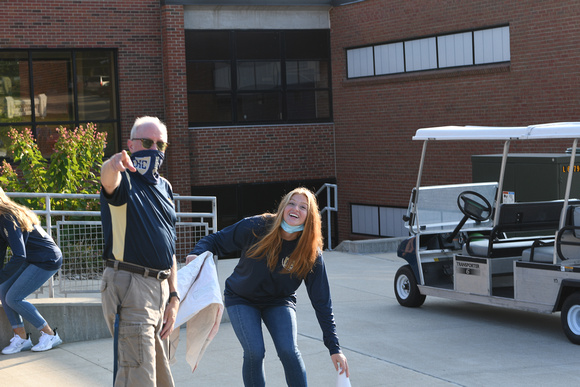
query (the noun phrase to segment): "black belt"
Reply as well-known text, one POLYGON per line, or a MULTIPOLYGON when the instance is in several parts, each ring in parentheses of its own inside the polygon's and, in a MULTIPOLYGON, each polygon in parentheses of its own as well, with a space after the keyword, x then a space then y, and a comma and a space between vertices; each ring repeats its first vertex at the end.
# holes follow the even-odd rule
POLYGON ((106 266, 112 268, 116 270, 121 270, 143 275, 145 277, 151 277, 155 278, 159 280, 165 280, 170 276, 171 272, 170 270, 161 270, 149 268, 131 263, 123 262, 116 260, 106 260, 106 266))

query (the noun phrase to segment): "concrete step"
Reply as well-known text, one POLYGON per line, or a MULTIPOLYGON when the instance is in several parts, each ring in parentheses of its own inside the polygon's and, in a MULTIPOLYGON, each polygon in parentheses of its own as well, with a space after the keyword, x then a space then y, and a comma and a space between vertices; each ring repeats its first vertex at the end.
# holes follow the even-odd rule
MULTIPOLYGON (((111 337, 103 316, 100 298, 94 297, 81 297, 77 298, 48 298, 28 299, 37 308, 39 312, 46 320, 52 329, 57 328, 58 334, 64 342, 73 342, 99 339, 111 337)), ((14 336, 11 326, 1 305, 0 306, 0 346, 4 347, 9 344, 10 339, 14 336)), ((31 334, 31 339, 35 345, 38 341, 40 332, 28 322, 25 319, 24 323, 26 331, 31 334)))
POLYGON ((392 238, 385 238, 353 241, 347 240, 340 243, 334 250, 335 251, 356 254, 383 253, 396 252, 401 241, 407 239, 407 237, 394 237, 392 238))

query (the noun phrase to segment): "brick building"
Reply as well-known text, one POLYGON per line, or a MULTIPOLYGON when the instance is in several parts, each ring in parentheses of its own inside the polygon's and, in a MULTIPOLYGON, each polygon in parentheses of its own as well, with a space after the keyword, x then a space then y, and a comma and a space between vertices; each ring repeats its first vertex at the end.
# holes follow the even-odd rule
MULTIPOLYGON (((362 234, 378 236, 380 227, 391 219, 378 219, 377 213, 387 213, 395 207, 407 207, 411 189, 415 184, 421 144, 411 142, 411 138, 417 128, 447 125, 495 125, 512 126, 561 121, 578 121, 580 117, 580 42, 575 21, 580 15, 580 4, 573 1, 445 1, 368 0, 333 8, 330 12, 331 26, 334 119, 336 137, 337 177, 339 188, 339 227, 342 239, 357 238, 351 231, 355 223, 362 234), (354 223, 350 215, 354 203, 363 205, 357 213, 360 221, 354 223), (374 55, 375 62, 361 69, 360 62, 369 53, 374 55), (397 56, 397 49, 405 53, 397 56)), ((502 153, 493 143, 485 146, 461 142, 449 153, 449 143, 442 154, 435 155, 436 143, 430 146, 431 158, 427 160, 423 183, 427 185, 467 182, 471 179, 471 155, 502 153)), ((547 142, 540 151, 564 153, 566 145, 547 142)), ((509 152, 526 152, 520 144, 513 143, 509 152)))
MULTIPOLYGON (((157 115, 168 124, 170 145, 163 172, 180 195, 217 195, 220 228, 244 216, 275 209, 276 200, 287 190, 301 183, 317 191, 325 182, 338 184, 338 240, 400 235, 400 215, 414 183, 420 147, 410 140, 416 128, 449 124, 514 125, 558 121, 578 121, 580 44, 575 21, 580 17, 580 5, 573 1, 470 1, 367 0, 355 2, 331 0, 290 1, 276 0, 243 0, 15 1, 2 4, 0 45, 0 157, 7 127, 31 127, 39 138, 52 127, 93 122, 109 134, 108 154, 124 147, 135 116, 157 115)), ((471 154, 499 153, 491 144, 483 148, 463 143, 451 154, 442 154, 427 161, 428 184, 465 181, 471 177, 471 154)), ((562 152, 564 144, 546 143, 545 151, 562 152)), ((512 151, 526 151, 517 143, 512 151)))

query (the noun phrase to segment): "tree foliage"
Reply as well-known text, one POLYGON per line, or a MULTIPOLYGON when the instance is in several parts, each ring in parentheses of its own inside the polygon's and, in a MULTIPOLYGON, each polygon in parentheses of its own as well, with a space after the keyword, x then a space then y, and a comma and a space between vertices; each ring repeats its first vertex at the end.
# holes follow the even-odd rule
MULTIPOLYGON (((89 123, 86 127, 80 126, 71 131, 62 126, 56 129, 58 136, 53 148, 54 152, 49 159, 43 157, 40 150, 30 129, 19 130, 11 128, 8 134, 9 139, 7 156, 13 159, 12 165, 4 160, 0 168, 0 185, 6 192, 64 193, 97 194, 100 188, 99 177, 106 141, 106 133, 97 132, 96 125, 89 123)), ((65 206, 77 209, 85 209, 94 208, 94 205, 75 202, 65 206)))

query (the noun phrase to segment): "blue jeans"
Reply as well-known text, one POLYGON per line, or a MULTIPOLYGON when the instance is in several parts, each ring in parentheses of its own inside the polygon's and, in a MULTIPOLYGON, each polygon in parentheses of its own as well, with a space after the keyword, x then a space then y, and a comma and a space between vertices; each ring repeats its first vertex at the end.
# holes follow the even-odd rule
POLYGON ((265 387, 265 377, 264 366, 265 348, 261 323, 263 321, 271 335, 278 355, 282 363, 284 369, 287 385, 291 387, 300 387, 307 386, 306 372, 303 360, 297 345, 297 331, 296 312, 293 308, 286 306, 277 306, 261 308, 245 305, 228 306, 227 311, 235 333, 243 348, 243 366, 242 373, 245 387, 265 387))
POLYGON ((25 262, 21 266, 13 275, 0 285, 0 300, 7 317, 13 329, 24 327, 22 318, 26 319, 30 323, 39 330, 43 328, 47 325, 46 321, 32 304, 25 300, 26 297, 38 289, 59 270, 52 270, 48 271, 40 268, 34 264, 30 264, 25 262))

